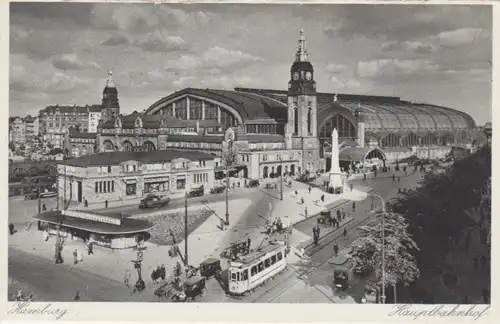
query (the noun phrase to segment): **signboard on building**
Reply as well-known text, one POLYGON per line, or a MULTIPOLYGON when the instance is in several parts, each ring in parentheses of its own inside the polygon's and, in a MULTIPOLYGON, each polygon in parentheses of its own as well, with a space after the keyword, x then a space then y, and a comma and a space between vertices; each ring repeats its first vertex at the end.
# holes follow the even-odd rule
POLYGON ((118 226, 121 226, 121 219, 119 219, 107 216, 95 214, 84 212, 72 210, 64 210, 63 209, 62 214, 66 216, 77 218, 89 220, 97 222, 110 224, 118 226))

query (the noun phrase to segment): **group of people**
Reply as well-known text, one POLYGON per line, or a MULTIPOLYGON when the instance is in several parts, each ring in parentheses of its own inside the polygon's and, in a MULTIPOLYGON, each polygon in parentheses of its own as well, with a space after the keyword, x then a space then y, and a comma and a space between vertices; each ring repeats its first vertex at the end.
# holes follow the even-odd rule
POLYGON ((157 282, 161 279, 162 281, 165 280, 166 276, 166 269, 164 265, 163 264, 160 266, 156 266, 158 267, 154 269, 151 274, 151 278, 154 283, 159 283, 157 282))

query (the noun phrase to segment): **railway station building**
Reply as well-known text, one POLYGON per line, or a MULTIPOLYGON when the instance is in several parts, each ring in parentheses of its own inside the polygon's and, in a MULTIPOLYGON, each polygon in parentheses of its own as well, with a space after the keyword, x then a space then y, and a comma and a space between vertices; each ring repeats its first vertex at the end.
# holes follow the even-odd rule
MULTIPOLYGON (((167 95, 155 102, 142 113, 127 115, 117 115, 99 123, 95 149, 99 152, 123 152, 137 150, 154 151, 174 149, 186 151, 202 151, 221 158, 229 149, 237 156, 233 172, 240 177, 257 179, 269 177, 273 173, 295 174, 328 170, 331 162, 330 150, 331 135, 334 128, 339 132, 339 150, 358 148, 363 150, 362 158, 376 158, 391 162, 410 155, 432 158, 444 157, 454 146, 462 146, 484 141, 484 132, 478 131, 472 117, 463 112, 450 108, 428 104, 408 102, 397 97, 342 94, 317 92, 313 65, 308 58, 305 35, 301 31, 296 54, 290 69, 287 90, 275 90, 240 88, 232 90, 187 88, 167 95), (229 147, 224 140, 225 131, 230 128, 236 136, 229 147)), ((350 155, 345 151, 342 158, 349 159, 350 155)))

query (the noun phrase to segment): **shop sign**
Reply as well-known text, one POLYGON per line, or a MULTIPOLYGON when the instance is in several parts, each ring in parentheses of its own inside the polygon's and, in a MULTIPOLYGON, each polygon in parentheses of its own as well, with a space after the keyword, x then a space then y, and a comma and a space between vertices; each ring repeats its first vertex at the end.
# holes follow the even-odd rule
POLYGON ((64 210, 63 213, 66 216, 83 219, 89 220, 101 223, 105 223, 114 225, 121 226, 121 220, 119 219, 106 216, 102 215, 87 213, 79 211, 69 210, 64 210))

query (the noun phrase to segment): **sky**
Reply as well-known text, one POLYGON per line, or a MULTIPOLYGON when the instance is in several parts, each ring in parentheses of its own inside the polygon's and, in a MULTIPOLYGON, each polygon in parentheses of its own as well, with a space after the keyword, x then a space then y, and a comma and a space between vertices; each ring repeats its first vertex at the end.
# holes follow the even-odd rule
POLYGON ((166 5, 162 4, 45 3, 10 3, 10 115, 35 115, 47 105, 74 105, 99 104, 109 68, 118 89, 122 114, 144 110, 161 98, 187 87, 226 89, 245 87, 286 90, 290 75, 289 71, 295 55, 300 28, 304 30, 309 58, 314 67, 318 92, 398 96, 404 100, 445 106, 467 112, 481 125, 491 120, 492 40, 492 10, 490 6, 425 5, 378 5, 356 4, 304 5, 189 4, 166 5))

